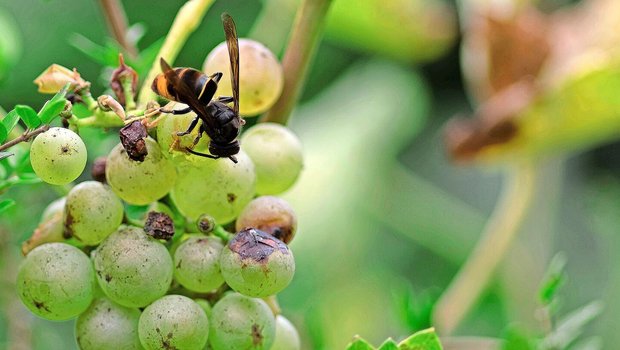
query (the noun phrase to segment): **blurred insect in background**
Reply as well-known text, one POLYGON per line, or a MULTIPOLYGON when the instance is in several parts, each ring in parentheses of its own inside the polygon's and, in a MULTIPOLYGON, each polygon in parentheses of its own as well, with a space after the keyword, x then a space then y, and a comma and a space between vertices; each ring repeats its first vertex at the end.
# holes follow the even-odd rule
POLYGON ((228 158, 237 164, 236 154, 240 151, 240 145, 237 139, 241 126, 246 123, 239 115, 239 47, 235 24, 231 16, 225 13, 221 16, 223 24, 230 61, 231 81, 233 96, 221 96, 212 101, 223 73, 217 72, 209 76, 198 70, 191 68, 172 68, 162 57, 160 61, 162 72, 154 80, 151 87, 154 92, 165 98, 189 105, 185 110, 168 110, 160 109, 160 112, 176 114, 183 114, 193 111, 198 115, 190 124, 186 131, 177 133, 177 136, 187 135, 195 129, 200 121, 198 136, 194 139, 193 146, 185 148, 189 152, 196 155, 215 159, 222 158, 228 158), (198 142, 204 133, 210 137, 209 154, 194 151, 193 148, 198 142), (233 102, 232 109, 226 104, 233 102))

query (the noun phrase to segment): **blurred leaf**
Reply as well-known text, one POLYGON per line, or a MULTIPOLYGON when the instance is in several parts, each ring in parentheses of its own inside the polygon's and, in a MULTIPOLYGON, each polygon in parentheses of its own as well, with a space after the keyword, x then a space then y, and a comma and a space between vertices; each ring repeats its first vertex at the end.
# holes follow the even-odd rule
POLYGON ((529 336, 523 331, 515 327, 509 327, 504 335, 505 339, 501 348, 501 350, 536 350, 536 348, 530 336, 529 336))
POLYGON ((429 329, 417 332, 412 335, 406 339, 399 343, 399 350, 443 350, 439 339, 433 328, 429 328, 429 329))
POLYGON ((15 164, 14 167, 15 172, 19 175, 24 174, 31 174, 35 173, 31 165, 30 158, 30 149, 27 149, 22 153, 18 155, 18 159, 15 164))
POLYGON ((601 350, 603 347, 603 342, 601 338, 599 337, 591 337, 580 341, 570 347, 570 350, 601 350))
POLYGON ((150 45, 141 51, 139 55, 139 59, 135 60, 129 60, 129 65, 133 67, 137 72, 139 77, 146 77, 150 68, 157 57, 160 49, 163 44, 165 38, 163 37, 153 42, 151 45, 150 45))
POLYGON ((410 284, 403 283, 402 288, 394 288, 393 294, 398 314, 410 331, 415 331, 422 330, 431 327, 431 316, 434 305, 440 295, 440 291, 430 290, 426 290, 416 293, 412 288, 410 284))
POLYGON ((95 43, 81 34, 73 33, 68 40, 70 45, 74 47, 96 62, 104 66, 115 66, 118 61, 118 56, 120 51, 113 41, 109 39, 106 40, 106 44, 103 46, 95 43))
POLYGON ((539 290, 539 299, 545 306, 552 302, 561 286, 565 284, 566 278, 565 268, 567 260, 565 254, 560 252, 555 255, 551 261, 548 268, 539 290))
POLYGON ((583 328, 603 311, 603 304, 599 301, 594 301, 574 311, 558 321, 557 327, 549 334, 545 338, 542 344, 544 349, 565 349, 583 333, 583 328))
POLYGON ((391 338, 389 338, 381 344, 377 349, 378 350, 398 350, 398 344, 391 338))
POLYGON ((365 340, 361 338, 358 338, 353 341, 347 345, 346 350, 374 350, 376 349, 365 340))
POLYGON ((4 200, 0 200, 0 214, 16 204, 15 200, 11 199, 2 199, 4 200))
POLYGON ((4 142, 6 140, 8 136, 8 132, 6 128, 3 124, 0 124, 0 143, 4 142))
POLYGON ((9 134, 17 124, 19 120, 19 115, 18 115, 16 110, 14 109, 7 113, 6 115, 2 120, 2 124, 6 129, 9 134))
POLYGON ((15 154, 8 152, 0 152, 0 160, 2 160, 11 156, 15 154))
POLYGON ((65 99, 70 83, 69 83, 50 99, 45 104, 41 109, 38 114, 43 124, 48 124, 59 114, 64 110, 66 103, 66 99, 65 99))
POLYGON ((27 127, 32 129, 37 127, 37 126, 41 125, 41 121, 38 116, 35 110, 28 106, 24 105, 16 105, 15 110, 18 116, 23 120, 27 127))

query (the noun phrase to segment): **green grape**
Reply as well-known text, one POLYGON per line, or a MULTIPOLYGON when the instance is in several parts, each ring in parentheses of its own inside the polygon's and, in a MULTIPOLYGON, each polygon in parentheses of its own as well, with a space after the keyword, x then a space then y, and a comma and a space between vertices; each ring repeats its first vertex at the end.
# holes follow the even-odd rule
POLYGON ((303 166, 303 158, 301 142, 295 134, 287 128, 281 125, 273 123, 260 123, 247 130, 241 139, 242 148, 249 156, 255 165, 257 179, 256 186, 256 192, 261 195, 272 194, 278 194, 287 190, 294 184, 300 173, 303 166))
MULTIPOLYGON (((283 90, 284 78, 280 63, 272 52, 262 44, 250 39, 239 39, 239 97, 240 114, 247 116, 254 116, 269 110, 275 103, 283 90)), ((224 42, 214 48, 207 57, 203 65, 203 71, 209 73, 222 72, 224 76, 218 85, 217 95, 222 96, 232 96, 231 80, 229 76, 230 68, 229 58, 226 43, 224 42)))
MULTIPOLYGON (((177 136, 177 133, 186 131, 191 122, 197 115, 193 112, 179 115, 168 114, 163 115, 157 125, 157 140, 161 148, 162 152, 166 157, 171 159, 176 163, 191 160, 196 157, 186 152, 186 147, 192 147, 195 139, 198 135, 200 127, 196 127, 190 134, 182 136, 177 136)), ((207 135, 203 134, 200 140, 193 149, 199 152, 208 153, 208 147, 210 139, 207 135)), ((167 109, 177 110, 186 108, 186 105, 174 102, 164 107, 167 109)))
POLYGON ((74 247, 64 243, 48 243, 37 247, 28 254, 19 269, 17 277, 17 287, 19 296, 26 307, 36 315, 49 320, 66 320, 76 317, 87 309, 93 298, 95 282, 93 269, 91 263, 86 254, 74 247))
POLYGON ((172 260, 164 245, 149 236, 140 228, 123 226, 102 242, 92 255, 98 282, 105 294, 113 301, 121 305, 129 307, 144 307, 165 294, 171 284, 173 272, 172 260))
POLYGON ((195 156, 196 160, 190 164, 185 164, 179 168, 179 174, 176 182, 170 194, 181 213, 194 221, 202 214, 208 214, 221 224, 225 224, 233 220, 253 197, 255 189, 255 180, 254 167, 251 160, 243 151, 237 155, 238 163, 236 164, 225 158, 216 160, 195 156))
POLYGON ((138 350, 142 349, 138 335, 138 323, 140 316, 140 311, 136 308, 127 308, 114 303, 108 299, 103 297, 94 300, 88 309, 77 318, 75 330, 76 340, 81 350, 106 350, 110 349, 127 350, 138 350))
POLYGON ((108 183, 115 193, 126 202, 135 205, 143 205, 148 204, 161 198, 169 192, 173 185, 176 178, 176 171, 173 164, 163 156, 159 146, 156 141, 150 138, 146 138, 145 141, 148 152, 148 154, 142 162, 131 160, 120 143, 112 149, 107 159, 106 170, 106 178, 108 183))
POLYGON ((200 350, 204 348, 207 342, 209 331, 209 321, 203 309, 195 302, 191 299, 180 295, 167 295, 154 302, 145 309, 140 317, 139 324, 139 336, 141 344, 148 350, 170 349, 187 350, 200 350))
POLYGON ((195 236, 184 241, 176 250, 174 254, 174 264, 175 268, 174 273, 175 278, 182 286, 191 291, 200 292, 208 292, 221 286, 225 282, 221 274, 219 261, 223 246, 221 242, 216 238, 203 236, 195 236))
POLYGON ((276 326, 275 336, 275 340, 270 350, 297 350, 301 349, 301 343, 299 335, 294 325, 287 319, 281 315, 277 315, 275 320, 276 326))
POLYGON ((66 201, 66 197, 62 197, 53 201, 44 209, 40 223, 48 220, 55 216, 59 213, 63 214, 62 213, 64 210, 65 205, 66 201))
POLYGON ((61 242, 65 240, 64 233, 63 215, 66 198, 62 197, 54 201, 47 206, 42 215, 41 221, 29 239, 22 243, 22 254, 26 255, 33 249, 41 244, 53 242, 61 242))
POLYGON ((203 309, 203 310, 209 319, 211 318, 212 313, 212 309, 211 305, 208 301, 204 299, 197 298, 193 300, 203 309))
POLYGON ((95 245, 99 243, 118 228, 123 219, 123 204, 108 186, 96 181, 85 181, 72 188, 67 196, 63 221, 65 226, 66 233, 74 237, 87 245, 95 245))
POLYGON ((236 221, 236 230, 240 231, 246 228, 252 227, 272 235, 288 245, 294 237, 297 227, 297 217, 291 206, 284 200, 280 198, 272 196, 261 196, 251 201, 242 211, 236 221))
POLYGON ((274 237, 262 231, 250 228, 239 232, 226 246, 222 252, 220 262, 221 271, 226 283, 234 290, 247 296, 256 297, 264 297, 276 294, 288 286, 293 277, 295 269, 295 264, 293 256, 287 245, 274 237))
POLYGON ((77 178, 81 174, 85 167, 87 159, 87 151, 84 143, 80 137, 75 132, 64 128, 54 127, 36 137, 31 146, 30 160, 34 171, 42 180, 48 183, 56 185, 62 185, 70 183, 77 178))
POLYGON ((268 350, 272 346, 275 336, 275 320, 272 312, 269 307, 263 300, 244 296, 237 293, 232 293, 225 296, 214 305, 212 312, 209 342, 213 350, 244 350, 248 349, 257 350, 268 350))

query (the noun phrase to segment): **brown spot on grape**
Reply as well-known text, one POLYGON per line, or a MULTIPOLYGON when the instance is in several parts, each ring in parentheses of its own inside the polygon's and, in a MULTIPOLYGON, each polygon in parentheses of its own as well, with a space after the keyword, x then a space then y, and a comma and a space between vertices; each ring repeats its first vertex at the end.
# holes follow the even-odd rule
POLYGON ((258 324, 257 325, 256 323, 252 325, 252 332, 251 334, 254 347, 255 346, 257 346, 261 344, 263 340, 263 336, 261 332, 261 330, 258 324))
POLYGON ((227 199, 228 203, 233 203, 236 199, 236 195, 233 193, 228 193, 227 195, 227 199))

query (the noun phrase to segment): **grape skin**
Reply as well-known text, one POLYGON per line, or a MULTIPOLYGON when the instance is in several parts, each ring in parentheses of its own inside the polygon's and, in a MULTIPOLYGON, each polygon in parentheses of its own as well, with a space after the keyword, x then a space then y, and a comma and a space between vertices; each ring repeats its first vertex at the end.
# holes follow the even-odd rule
MULTIPOLYGON (((280 63, 272 52, 262 44, 254 40, 242 38, 239 42, 239 97, 240 114, 246 116, 254 116, 262 113, 270 109, 281 95, 284 83, 283 71, 280 63)), ((229 74, 230 70, 229 58, 226 43, 224 42, 217 46, 209 53, 203 65, 203 71, 209 73, 222 72, 224 76, 218 85, 217 96, 233 96, 229 74)))
POLYGON ((116 230, 123 220, 123 207, 122 203, 109 187, 96 181, 85 181, 75 186, 69 193, 66 200, 63 220, 65 225, 65 231, 87 245, 95 245, 101 242, 109 235, 116 230))
POLYGON ((117 231, 109 236, 92 254, 98 282, 104 293, 113 301, 121 305, 129 307, 144 307, 165 294, 171 284, 173 272, 172 259, 164 245, 147 235, 144 230, 136 227, 122 227, 117 231))
POLYGON ((45 182, 56 185, 62 185, 67 184, 78 178, 85 168, 87 159, 87 152, 85 144, 77 134, 69 129, 54 127, 45 132, 38 135, 32 143, 30 151, 30 159, 34 172, 45 182))
POLYGON ((240 141, 243 149, 252 160, 255 166, 257 179, 256 186, 256 192, 261 195, 272 195, 279 194, 289 189, 296 181, 303 167, 303 155, 301 142, 297 136, 289 129, 281 125, 274 123, 260 123, 247 130, 243 135, 240 141))
POLYGON ((254 167, 251 160, 243 151, 237 155, 238 163, 236 164, 225 158, 216 160, 195 156, 196 160, 190 164, 185 164, 179 167, 179 174, 176 182, 170 194, 181 213, 194 221, 202 214, 210 214, 218 224, 226 224, 235 218, 252 198, 255 192, 255 178, 254 167))
POLYGON ((126 202, 135 205, 146 205, 161 198, 167 194, 172 187, 176 178, 176 170, 171 162, 163 156, 159 146, 156 141, 150 138, 146 138, 145 142, 148 152, 148 154, 142 162, 135 161, 129 158, 126 151, 120 143, 114 147, 108 156, 106 166, 106 178, 109 185, 118 196, 126 202))
MULTIPOLYGON (((185 149, 192 146, 194 140, 197 136, 200 128, 196 127, 190 134, 182 136, 177 136, 177 133, 186 131, 191 122, 197 115, 193 112, 177 115, 169 114, 163 115, 157 125, 157 140, 163 155, 177 164, 193 160, 197 156, 189 154, 185 149)), ((203 134, 199 142, 193 149, 199 152, 208 153, 208 146, 210 139, 206 134, 203 134)), ((164 108, 176 110, 185 108, 186 105, 178 103, 171 103, 164 108)))
POLYGON ((281 315, 277 315, 276 318, 276 325, 275 340, 270 350, 297 350, 301 349, 301 343, 299 335, 296 329, 292 323, 288 319, 281 315))
POLYGON ((33 249, 26 257, 19 269, 17 279, 17 287, 19 296, 26 307, 36 315, 49 320, 67 320, 75 317, 87 309, 93 298, 95 282, 94 272, 89 258, 80 250, 70 245, 63 243, 47 243, 33 249))
POLYGON ((295 213, 289 203, 280 198, 272 196, 262 196, 254 199, 246 206, 240 214, 235 223, 236 230, 239 231, 249 227, 255 228, 270 234, 287 244, 291 242, 296 232, 297 226, 297 218, 295 213))
POLYGON ((207 342, 209 333, 209 323, 205 311, 195 302, 191 299, 180 295, 167 295, 154 302, 145 309, 140 317, 139 324, 139 336, 141 344, 148 350, 168 349, 189 350, 200 350, 204 348, 207 342))
POLYGON ((268 350, 272 346, 275 336, 275 319, 269 307, 263 300, 254 298, 247 297, 237 293, 230 293, 217 302, 213 308, 211 317, 209 342, 213 350, 244 350, 248 349, 259 350, 268 350))
POLYGON ((213 237, 195 236, 184 241, 176 250, 174 254, 175 278, 182 286, 191 291, 200 292, 208 292, 219 287, 224 283, 224 279, 221 274, 219 260, 224 245, 217 239, 213 237))
POLYGON ((138 322, 140 315, 140 311, 135 308, 127 308, 114 303, 105 297, 95 299, 88 309, 78 317, 75 328, 76 340, 81 350, 107 350, 111 349, 136 350, 142 349, 138 335, 138 322))

